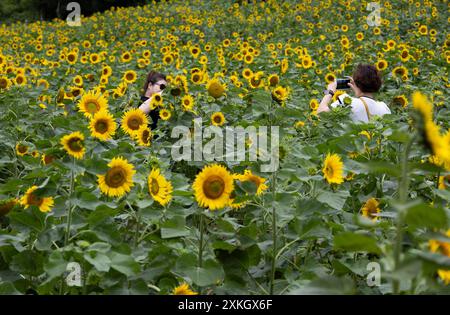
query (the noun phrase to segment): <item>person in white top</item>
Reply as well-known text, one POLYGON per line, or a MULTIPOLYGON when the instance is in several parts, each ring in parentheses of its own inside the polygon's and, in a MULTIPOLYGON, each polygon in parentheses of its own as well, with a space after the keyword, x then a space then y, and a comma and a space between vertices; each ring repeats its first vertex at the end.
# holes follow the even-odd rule
MULTIPOLYGON (((353 121, 367 122, 374 116, 381 116, 392 113, 386 103, 374 100, 374 93, 378 92, 381 87, 382 81, 379 73, 374 66, 365 64, 359 64, 354 72, 352 77, 348 77, 350 80, 349 87, 353 90, 355 97, 350 97, 346 92, 336 98, 338 99, 329 106, 334 107, 341 105, 344 105, 344 99, 349 97, 351 102, 346 105, 351 106, 352 113, 351 117, 353 121)), ((331 101, 333 96, 337 89, 337 84, 336 80, 329 84, 317 111, 317 113, 331 110, 328 105, 331 101)))

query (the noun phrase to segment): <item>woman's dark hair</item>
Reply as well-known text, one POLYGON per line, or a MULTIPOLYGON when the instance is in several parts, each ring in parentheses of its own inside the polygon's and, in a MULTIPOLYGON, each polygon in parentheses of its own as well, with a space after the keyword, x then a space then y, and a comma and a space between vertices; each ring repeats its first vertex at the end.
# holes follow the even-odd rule
POLYGON ((359 64, 355 70, 353 74, 353 79, 356 85, 362 92, 366 92, 370 93, 377 92, 381 88, 382 82, 381 76, 375 67, 371 65, 367 64, 359 64))
POLYGON ((166 76, 163 74, 158 72, 152 71, 150 71, 147 76, 147 78, 144 84, 143 93, 144 96, 146 92, 149 84, 155 84, 157 81, 162 80, 166 80, 166 76))

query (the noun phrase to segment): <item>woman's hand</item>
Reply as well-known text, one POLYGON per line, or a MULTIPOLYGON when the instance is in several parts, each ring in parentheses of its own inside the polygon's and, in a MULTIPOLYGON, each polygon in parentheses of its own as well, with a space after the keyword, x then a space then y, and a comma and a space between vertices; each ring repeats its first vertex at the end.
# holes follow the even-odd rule
POLYGON ((351 76, 347 76, 348 79, 350 79, 350 83, 348 83, 348 84, 353 91, 356 96, 360 95, 361 91, 360 90, 356 85, 352 77, 351 76))
POLYGON ((334 93, 336 92, 337 86, 337 82, 335 79, 334 81, 328 84, 327 89, 332 91, 334 93))

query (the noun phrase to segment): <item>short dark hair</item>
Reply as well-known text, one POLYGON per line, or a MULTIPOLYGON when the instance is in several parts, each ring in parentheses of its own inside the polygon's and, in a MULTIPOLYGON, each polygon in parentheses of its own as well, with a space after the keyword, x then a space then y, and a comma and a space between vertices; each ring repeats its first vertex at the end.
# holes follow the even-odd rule
POLYGON ((375 66, 367 64, 359 64, 355 70, 353 74, 353 79, 356 85, 362 92, 366 92, 370 93, 374 92, 378 92, 382 84, 382 80, 380 74, 375 66))
POLYGON ((148 73, 147 78, 144 84, 143 92, 144 96, 146 92, 149 84, 155 84, 157 81, 162 80, 166 80, 166 75, 163 74, 152 70, 148 73))

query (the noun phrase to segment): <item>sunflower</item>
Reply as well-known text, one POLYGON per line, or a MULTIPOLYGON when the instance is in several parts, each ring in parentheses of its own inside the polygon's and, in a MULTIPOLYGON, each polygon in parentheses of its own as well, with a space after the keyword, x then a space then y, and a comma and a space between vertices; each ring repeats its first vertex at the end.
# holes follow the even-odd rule
POLYGON ((447 176, 440 176, 439 179, 439 183, 438 188, 442 190, 449 189, 450 187, 450 175, 445 175, 447 176))
POLYGON ((91 64, 96 64, 100 62, 101 60, 100 55, 96 53, 93 53, 89 55, 89 60, 91 64))
POLYGON ((379 202, 374 198, 369 198, 364 205, 361 210, 362 211, 362 215, 365 217, 372 219, 372 221, 376 221, 378 218, 377 214, 380 213, 379 202))
POLYGON ((420 113, 424 121, 428 121, 432 120, 433 116, 433 103, 429 102, 425 95, 419 92, 414 92, 412 97, 413 107, 416 110, 420 113))
POLYGON ((78 58, 78 54, 77 53, 72 51, 73 52, 69 52, 66 57, 66 61, 71 65, 74 65, 76 62, 78 58))
POLYGON ((409 60, 411 56, 410 55, 408 50, 407 49, 403 49, 400 54, 400 60, 401 58, 402 62, 405 62, 409 60))
POLYGON ((92 91, 85 94, 82 97, 78 103, 78 107, 80 112, 84 113, 85 117, 91 118, 95 115, 94 114, 98 112, 107 110, 108 104, 107 99, 103 96, 101 95, 99 91, 95 92, 92 91))
POLYGON ((343 181, 343 162, 342 162, 340 157, 336 154, 331 154, 329 153, 326 157, 322 171, 324 175, 324 177, 328 182, 330 184, 335 183, 340 185, 343 181))
POLYGON ((148 126, 143 125, 138 131, 135 137, 138 143, 138 145, 143 146, 150 146, 152 137, 152 135, 151 131, 148 127, 148 126))
POLYGON ((269 86, 273 87, 277 85, 279 82, 279 76, 277 74, 273 74, 269 76, 268 80, 269 86))
POLYGON ((0 79, 0 90, 5 90, 9 89, 10 85, 11 87, 11 82, 7 77, 1 76, 0 79))
POLYGON ((217 98, 221 97, 224 93, 225 92, 225 88, 222 84, 218 79, 213 79, 208 82, 207 87, 208 92, 212 97, 217 98))
POLYGON ((20 73, 15 77, 14 81, 16 85, 26 85, 27 83, 27 79, 25 75, 20 73))
POLYGON ((136 81, 137 77, 137 76, 136 72, 132 70, 129 70, 125 72, 123 76, 123 80, 128 83, 134 83, 136 81))
POLYGON ((426 25, 421 25, 418 30, 421 35, 427 35, 428 31, 428 29, 426 25))
POLYGON ((268 187, 265 183, 266 179, 253 174, 251 170, 246 170, 245 169, 244 174, 237 174, 233 176, 236 179, 242 182, 249 181, 256 185, 256 195, 261 195, 264 191, 268 189, 268 187))
POLYGON ((16 149, 16 153, 20 156, 23 156, 27 154, 29 149, 29 147, 28 146, 23 144, 19 142, 18 144, 17 142, 15 149, 16 149))
POLYGON ((42 154, 41 159, 42 163, 45 165, 51 164, 55 159, 55 157, 49 154, 42 154))
POLYGON ((10 199, 0 200, 0 217, 3 216, 7 215, 18 203, 18 200, 14 198, 8 198, 10 199))
POLYGON ((310 108, 312 111, 316 111, 318 109, 319 105, 319 103, 317 99, 311 99, 309 103, 310 108))
POLYGON ((170 111, 166 109, 162 109, 159 114, 160 118, 165 121, 169 120, 171 116, 171 112, 170 111))
POLYGON ((336 76, 334 74, 330 73, 328 73, 327 75, 326 73, 325 80, 328 83, 334 82, 336 80, 336 76))
POLYGON ((406 95, 398 95, 400 96, 395 96, 393 100, 395 104, 397 104, 403 107, 403 108, 407 107, 408 103, 408 101, 406 97, 404 96, 406 95))
POLYGON ((122 124, 121 126, 124 131, 128 134, 132 136, 134 136, 142 126, 146 126, 148 123, 148 119, 144 113, 139 109, 131 109, 124 114, 122 118, 122 124))
POLYGON ((378 60, 375 66, 376 66, 377 70, 381 71, 385 70, 388 66, 388 62, 386 60, 382 59, 383 60, 378 60))
POLYGON ((127 52, 122 53, 120 61, 123 63, 124 63, 128 62, 132 60, 132 56, 130 52, 126 51, 127 52))
POLYGON ((192 96, 188 94, 182 97, 181 101, 183 111, 192 111, 194 103, 194 100, 192 96))
POLYGON ((204 73, 201 71, 196 71, 198 72, 193 72, 191 75, 191 81, 195 84, 199 84, 203 82, 204 78, 204 73))
POLYGON ((287 59, 283 59, 281 62, 281 73, 284 73, 282 74, 286 73, 287 69, 288 71, 289 64, 287 59))
POLYGON ((277 86, 272 92, 272 97, 276 100, 281 102, 285 101, 288 97, 289 96, 289 92, 288 89, 281 86, 277 86))
POLYGON ((81 75, 78 75, 74 77, 72 81, 75 85, 80 86, 80 87, 83 86, 83 79, 81 75))
POLYGON ((102 192, 108 196, 115 197, 120 197, 124 195, 132 189, 130 188, 134 185, 132 179, 132 178, 135 173, 134 166, 125 159, 121 157, 117 157, 112 159, 108 165, 109 168, 105 175, 97 175, 99 187, 102 192))
POLYGON ((156 168, 153 168, 148 177, 148 186, 149 192, 153 198, 155 200, 163 206, 169 203, 172 197, 172 193, 173 189, 170 181, 166 180, 164 176, 160 173, 160 169, 156 168))
POLYGON ((211 121, 214 126, 222 126, 225 122, 225 118, 222 112, 216 112, 211 115, 211 121))
POLYGON ((162 93, 155 93, 157 94, 153 94, 150 100, 150 109, 153 110, 158 107, 163 107, 163 98, 161 94, 162 93))
POLYGON ((258 72, 253 74, 249 81, 250 85, 252 88, 256 88, 263 87, 264 85, 264 81, 262 80, 263 72, 261 71, 258 72))
POLYGON ((85 153, 84 140, 85 139, 83 134, 77 131, 67 135, 66 135, 61 139, 61 143, 68 154, 76 158, 77 159, 82 159, 85 153))
POLYGON ((186 283, 182 283, 182 284, 174 288, 172 294, 175 295, 197 295, 198 293, 190 289, 188 284, 186 283))
POLYGON ((245 68, 242 72, 243 77, 248 80, 253 76, 253 71, 251 69, 247 68, 245 68))
POLYGON ((403 66, 398 66, 393 69, 392 72, 393 77, 397 78, 398 77, 402 78, 408 75, 408 69, 403 66))
POLYGON ((117 125, 112 115, 105 111, 102 111, 95 113, 93 117, 90 122, 89 127, 92 136, 99 139, 99 140, 106 141, 112 138, 116 131, 117 125))
POLYGON ((25 194, 20 200, 20 204, 26 209, 30 206, 34 206, 38 207, 41 212, 49 212, 53 206, 54 205, 54 201, 52 197, 44 197, 37 195, 39 194, 34 193, 38 188, 38 186, 33 186, 27 190, 25 194))
MULTIPOLYGON (((450 257, 450 242, 448 242, 437 240, 432 239, 430 240, 429 241, 429 245, 431 252, 435 253, 439 253, 448 257, 450 257)), ((446 285, 450 284, 450 269, 438 269, 438 276, 443 280, 446 285)), ((445 235, 447 238, 450 237, 450 229, 446 231, 445 235)))
POLYGON ((230 195, 234 188, 233 177, 227 170, 225 167, 217 164, 213 164, 203 168, 203 170, 197 175, 193 185, 196 200, 201 207, 207 207, 211 210, 220 209, 230 204, 230 195))

